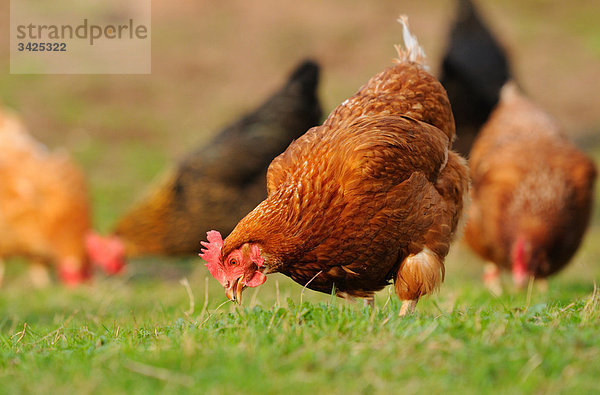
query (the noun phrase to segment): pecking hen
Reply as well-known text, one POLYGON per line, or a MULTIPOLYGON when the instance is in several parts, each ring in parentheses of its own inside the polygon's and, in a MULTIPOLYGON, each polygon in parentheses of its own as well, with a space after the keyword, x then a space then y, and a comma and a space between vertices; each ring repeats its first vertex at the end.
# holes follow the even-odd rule
POLYGON ((502 89, 500 101, 474 143, 469 162, 472 180, 472 202, 465 231, 466 241, 476 253, 489 262, 484 280, 489 288, 496 293, 501 292, 499 281, 499 268, 511 270, 515 284, 521 286, 531 277, 544 278, 558 271, 568 263, 580 244, 590 218, 596 172, 594 163, 583 153, 568 141, 551 118, 522 94, 513 83, 509 83, 502 89))
POLYGON ((282 88, 255 110, 221 131, 211 143, 187 156, 172 170, 165 175, 157 186, 118 221, 113 235, 106 237, 92 235, 88 240, 88 248, 92 257, 103 266, 111 267, 129 257, 148 255, 183 255, 197 252, 199 239, 215 224, 226 233, 230 232, 244 215, 266 197, 265 172, 270 161, 305 131, 320 122, 322 114, 316 91, 319 77, 319 66, 311 61, 305 61, 299 65, 282 88))
POLYGON ((81 172, 63 152, 52 153, 30 136, 18 118, 4 109, 0 115, 0 280, 3 273, 2 258, 21 256, 29 258, 32 264, 32 279, 36 285, 44 285, 50 280, 45 267, 56 264, 60 278, 66 285, 75 285, 90 278, 90 266, 85 247, 85 238, 91 227, 89 202, 86 183, 81 172))
POLYGON ((412 312, 419 298, 434 291, 443 280, 445 258, 459 219, 468 187, 468 170, 464 160, 450 149, 455 130, 449 101, 443 87, 426 69, 422 50, 408 29, 405 19, 401 19, 406 50, 398 49, 398 62, 371 78, 359 91, 336 108, 322 125, 311 129, 292 144, 270 164, 267 177, 268 197, 238 223, 233 232, 223 241, 218 231, 208 232, 201 255, 211 273, 225 288, 228 298, 239 300, 244 287, 255 287, 265 282, 267 273, 280 272, 312 290, 328 293, 334 290, 339 297, 359 297, 372 301, 373 294, 393 281, 398 295, 403 301, 401 315, 412 312))
POLYGON ((456 20, 451 31, 450 42, 443 59, 441 76, 440 81, 447 91, 455 118, 457 138, 453 146, 460 154, 467 157, 477 134, 498 102, 500 90, 510 77, 509 65, 505 53, 483 21, 471 0, 458 0, 458 11, 456 20))

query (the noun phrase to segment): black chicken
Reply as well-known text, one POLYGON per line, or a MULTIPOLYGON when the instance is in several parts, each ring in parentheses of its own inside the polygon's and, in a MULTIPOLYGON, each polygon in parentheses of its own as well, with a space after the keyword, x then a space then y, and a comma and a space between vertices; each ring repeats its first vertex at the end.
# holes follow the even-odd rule
POLYGON ((457 18, 451 30, 450 42, 442 64, 441 82, 447 91, 452 107, 456 125, 457 139, 454 143, 453 148, 467 158, 476 135, 498 102, 501 88, 511 77, 508 62, 504 52, 482 20, 471 0, 459 0, 457 18))

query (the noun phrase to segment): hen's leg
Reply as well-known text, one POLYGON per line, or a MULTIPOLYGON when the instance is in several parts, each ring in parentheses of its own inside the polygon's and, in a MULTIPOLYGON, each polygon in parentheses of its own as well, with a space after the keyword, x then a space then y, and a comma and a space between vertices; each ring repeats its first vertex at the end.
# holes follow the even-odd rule
POLYGON ((413 314, 418 301, 418 299, 414 299, 416 300, 403 300, 399 314, 400 317, 403 317, 409 314, 413 314))
POLYGON ((34 287, 38 288, 42 288, 47 287, 51 283, 50 276, 48 271, 48 267, 44 263, 37 261, 31 263, 29 273, 34 287))
POLYGON ((5 269, 5 265, 3 259, 0 258, 0 286, 2 285, 4 278, 5 269))
POLYGON ((369 308, 374 309, 375 306, 374 301, 374 296, 370 296, 370 297, 363 298, 363 305, 366 306, 371 307, 369 308))
POLYGON ((503 292, 501 283, 500 272, 498 266, 490 262, 485 264, 484 268, 483 281, 486 288, 493 294, 499 297, 503 292))

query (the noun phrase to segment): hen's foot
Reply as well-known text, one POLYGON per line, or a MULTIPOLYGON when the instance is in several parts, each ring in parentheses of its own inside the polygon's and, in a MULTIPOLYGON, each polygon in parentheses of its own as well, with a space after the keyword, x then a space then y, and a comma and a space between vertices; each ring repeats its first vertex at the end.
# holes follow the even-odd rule
POLYGON ((499 268, 495 264, 491 263, 487 263, 484 268, 483 281, 486 288, 493 294, 497 296, 502 295, 503 291, 501 283, 500 272, 499 268))
POLYGON ((51 281, 47 266, 42 263, 32 263, 29 272, 30 277, 33 284, 35 288, 44 288, 50 285, 51 281))
POLYGON ((402 305, 398 316, 402 317, 406 316, 406 315, 414 313, 414 311, 418 301, 418 299, 414 299, 416 300, 404 300, 402 301, 402 305))

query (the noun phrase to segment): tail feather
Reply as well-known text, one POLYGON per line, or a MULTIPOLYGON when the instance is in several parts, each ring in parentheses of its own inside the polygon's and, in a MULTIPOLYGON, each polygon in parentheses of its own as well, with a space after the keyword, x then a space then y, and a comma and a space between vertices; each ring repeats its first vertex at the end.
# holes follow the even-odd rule
POLYGON ((396 292, 401 300, 415 300, 423 296, 436 291, 444 280, 445 268, 442 260, 432 251, 425 247, 420 253, 407 257, 401 266, 396 277, 395 286, 396 292))
POLYGON ((398 60, 400 63, 407 62, 417 63, 428 69, 426 62, 426 56, 424 51, 420 46, 416 37, 409 31, 408 18, 406 15, 402 15, 398 18, 398 22, 402 25, 403 31, 403 46, 399 45, 394 45, 398 53, 398 60))

